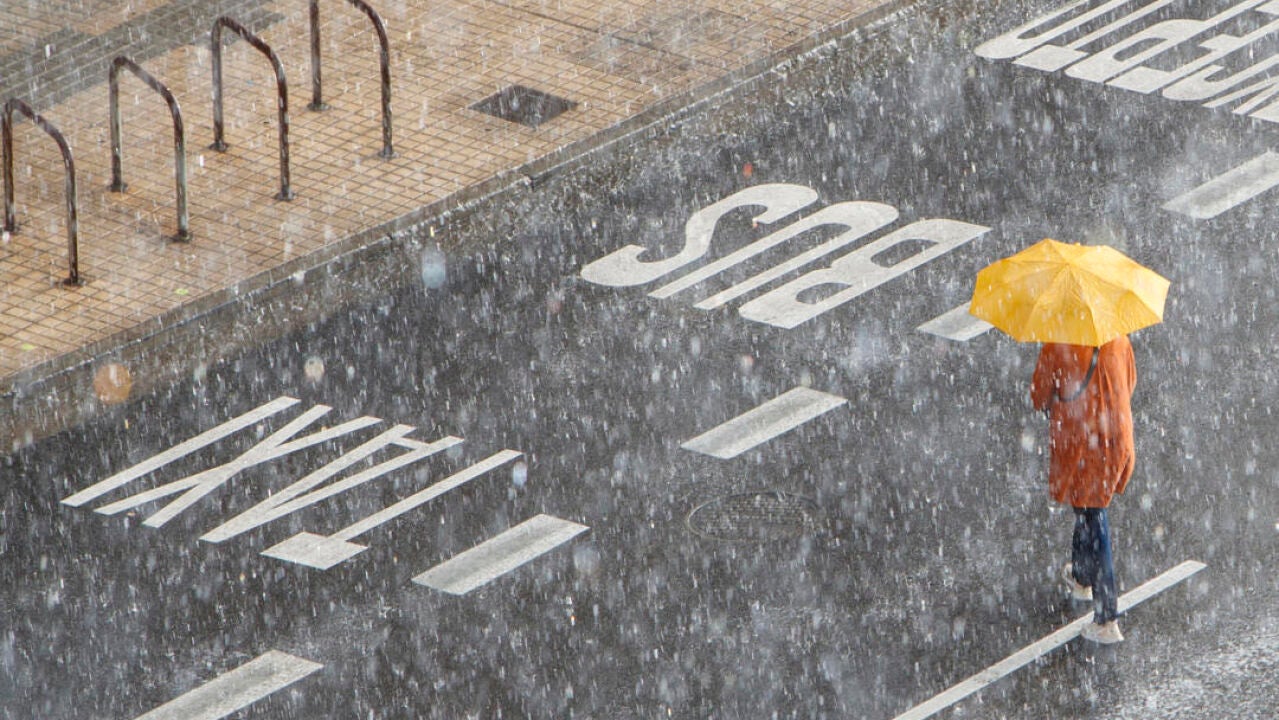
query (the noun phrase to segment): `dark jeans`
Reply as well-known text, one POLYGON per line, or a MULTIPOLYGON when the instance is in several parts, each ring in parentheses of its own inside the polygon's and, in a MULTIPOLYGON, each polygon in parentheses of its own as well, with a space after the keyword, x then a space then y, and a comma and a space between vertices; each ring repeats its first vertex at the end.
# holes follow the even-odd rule
POLYGON ((1082 585, 1093 589, 1094 622, 1105 623, 1118 618, 1116 585, 1107 512, 1105 508, 1076 508, 1072 548, 1073 577, 1082 585))

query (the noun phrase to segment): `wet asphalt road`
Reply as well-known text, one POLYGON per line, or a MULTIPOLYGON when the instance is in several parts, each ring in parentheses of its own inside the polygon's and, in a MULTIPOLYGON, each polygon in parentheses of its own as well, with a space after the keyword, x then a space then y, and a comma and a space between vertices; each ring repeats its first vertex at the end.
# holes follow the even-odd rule
MULTIPOLYGON (((1078 617, 1054 579, 1068 552, 1070 518, 1045 498, 1046 428, 1025 397, 1036 350, 993 332, 955 341, 918 328, 966 301, 977 269, 1044 237, 1114 245, 1172 279, 1165 324, 1136 333, 1138 472, 1112 512, 1121 593, 1190 558, 1208 568, 1143 604, 1124 617, 1125 644, 1101 649, 1077 639, 942 713, 942 717, 1269 718, 1279 697, 1278 452, 1273 441, 1278 226, 1273 191, 1205 221, 1163 209, 1164 203, 1263 153, 1275 143, 1274 124, 977 56, 973 48, 1054 4, 1007 2, 983 9, 906 12, 872 33, 797 62, 659 133, 538 181, 535 191, 423 233, 421 278, 367 307, 341 311, 225 365, 196 366, 189 381, 0 460, 6 478, 0 538, 0 718, 135 718, 273 650, 323 666, 233 715, 238 718, 892 718, 1078 617), (830 261, 828 257, 712 311, 695 304, 844 231, 818 227, 686 291, 655 299, 648 291, 827 207, 852 201, 884 203, 898 219, 830 257, 842 257, 885 233, 927 218, 966 223, 971 239, 791 329, 759 320, 771 306, 757 299, 830 261), (199 539, 398 422, 423 442, 453 435, 460 445, 217 543, 199 539), (92 510, 231 461, 317 404, 333 408, 305 434, 367 416, 381 424, 244 467, 157 528, 142 525, 179 493, 111 516, 92 510), (709 253, 657 280, 624 288, 591 281, 588 267, 630 243, 648 248, 644 261, 674 257, 685 245, 688 218, 737 192, 772 183, 766 204, 813 192, 814 202, 773 222, 751 222, 759 207, 731 210, 716 224, 709 253), (588 526, 589 531, 460 596, 412 582, 422 572, 539 513, 588 526), (323 571, 260 554, 299 532, 329 535, 505 448, 523 456, 359 535, 367 551, 323 571), (727 460, 680 447, 694 437, 798 387, 847 401, 727 460), (300 403, 76 507, 59 501, 284 395, 300 403), (739 509, 706 524, 729 498, 759 492, 766 520, 739 509)), ((883 267, 929 245, 910 242, 875 257, 883 267)), ((809 288, 799 300, 816 304, 842 285, 809 288)), ((637 277, 629 265, 612 282, 637 277)))

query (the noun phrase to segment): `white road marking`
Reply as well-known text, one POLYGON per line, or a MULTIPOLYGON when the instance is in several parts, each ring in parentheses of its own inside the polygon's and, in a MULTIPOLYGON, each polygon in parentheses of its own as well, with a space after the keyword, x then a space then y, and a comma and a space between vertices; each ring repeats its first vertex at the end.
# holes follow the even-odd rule
POLYGON ((738 313, 743 318, 787 329, 795 327, 838 307, 967 243, 989 231, 989 227, 945 219, 928 219, 918 221, 879 238, 831 262, 829 266, 811 271, 742 305, 738 313), (899 247, 914 251, 907 256, 893 259, 893 251, 899 247), (818 298, 809 298, 810 292, 821 288, 818 298))
MULTIPOLYGON (((843 202, 826 208, 818 213, 779 231, 764 241, 778 235, 787 240, 822 224, 842 224, 848 231, 837 236, 728 288, 696 303, 695 307, 706 310, 715 309, 782 276, 831 253, 895 221, 899 215, 897 209, 881 203, 867 202, 843 202), (832 219, 841 219, 838 223, 827 218, 828 212, 832 219)), ((650 296, 661 297, 658 293, 666 289, 660 288, 650 296)), ((735 253, 724 260, 734 258, 735 253)))
POLYGON ((753 217, 755 223, 770 224, 784 218, 816 201, 818 197, 817 191, 804 186, 789 184, 767 184, 745 188, 694 213, 685 224, 685 245, 675 256, 657 260, 640 260, 649 251, 643 246, 630 244, 583 267, 580 273, 582 278, 592 283, 616 287, 628 287, 646 283, 671 273, 702 258, 710 249, 717 224, 721 218, 737 209, 763 205, 765 211, 753 217))
POLYGON ((959 342, 966 342, 984 333, 993 328, 991 324, 974 316, 969 313, 970 303, 965 303, 919 326, 917 330, 959 342))
POLYGON ((978 56, 990 59, 1011 59, 1025 54, 1063 34, 1082 26, 1126 3, 1129 0, 1111 0, 1101 7, 1093 8, 1058 25, 1041 29, 1038 34, 1027 37, 1027 33, 1061 17, 1069 15, 1075 8, 1089 4, 1089 0, 1077 0, 1069 5, 1056 9, 1045 15, 1036 18, 1000 36, 979 45, 974 51, 978 56))
POLYGON ((357 555, 367 549, 367 546, 333 537, 302 531, 261 552, 264 556, 321 570, 327 570, 357 555))
POLYGON ((427 444, 404 436, 416 429, 411 426, 397 425, 309 474, 300 480, 266 498, 255 506, 208 532, 200 538, 209 542, 222 542, 240 534, 334 496, 351 490, 395 470, 405 467, 463 442, 460 438, 448 436, 427 444), (331 484, 325 485, 331 478, 384 449, 394 447, 409 448, 409 452, 398 455, 331 484))
POLYGON ((846 398, 802 387, 797 387, 682 444, 682 448, 724 459, 730 459, 750 449, 846 403, 846 398))
POLYGON ((228 672, 177 698, 140 716, 135 720, 219 720, 321 669, 323 665, 279 651, 272 650, 237 668, 228 672))
MULTIPOLYGON (((894 720, 923 720, 973 694, 1075 638, 1087 623, 1092 621, 1093 614, 1089 613, 988 668, 964 680, 927 701, 895 717, 894 720)), ((1118 602, 1118 608, 1121 613, 1188 578, 1206 567, 1202 562, 1188 560, 1152 579, 1122 596, 1118 602)))
MULTIPOLYGON (((817 228, 825 226, 843 227, 846 231, 804 254, 802 259, 794 259, 773 269, 771 277, 777 277, 808 262, 835 251, 862 237, 895 221, 899 215, 897 209, 881 203, 856 201, 836 203, 811 215, 681 277, 649 293, 650 297, 665 298, 701 282, 721 272, 817 228)), ((697 307, 711 310, 726 301, 707 306, 700 302, 697 307)), ((751 287, 757 287, 769 281, 763 278, 751 287)), ((738 295, 749 291, 744 288, 738 295)))
MULTIPOLYGON (((1194 87, 1204 82, 1206 78, 1217 78, 1221 60, 1267 37, 1279 29, 1279 22, 1269 22, 1242 35, 1220 34, 1206 42, 1200 43, 1200 47, 1209 50, 1196 58, 1173 69, 1166 70, 1139 65, 1110 81, 1109 85, 1139 92, 1150 93, 1188 78, 1187 86, 1194 87)), ((1279 14, 1279 2, 1269 0, 1261 5, 1250 9, 1258 13, 1274 15, 1279 14)), ((1224 17, 1219 15, 1215 18, 1228 22, 1233 16, 1224 17)))
POLYGON ((96 512, 103 514, 117 514, 174 494, 183 493, 180 497, 148 517, 142 524, 151 527, 161 527, 174 517, 227 483, 231 478, 250 468, 379 423, 380 419, 366 416, 345 422, 337 426, 323 429, 301 438, 293 439, 295 435, 319 420, 331 410, 328 406, 316 405, 230 462, 97 508, 96 512))
POLYGON ((1279 0, 1233 0, 1228 8, 1202 19, 1201 3, 1186 3, 1175 0, 1113 0, 1080 13, 1075 11, 1096 0, 1079 0, 978 46, 975 53, 993 59, 1016 59, 1015 64, 1052 73, 1065 68, 1065 75, 1143 93, 1160 92, 1166 99, 1203 102, 1203 107, 1213 108, 1237 102, 1232 113, 1279 124, 1279 102, 1274 102, 1276 79, 1269 74, 1279 60, 1265 45, 1279 26, 1277 21, 1261 25, 1254 20, 1255 14, 1279 15, 1279 0), (1082 26, 1102 18, 1114 17, 1116 9, 1137 2, 1146 4, 1093 31, 1081 35, 1082 26), (1224 69, 1224 58, 1247 58, 1246 63, 1256 59, 1261 58, 1247 67, 1224 69), (1158 19, 1133 32, 1121 32, 1146 17, 1158 13, 1158 19), (1152 58, 1176 56, 1174 62, 1156 62, 1157 68, 1146 65, 1152 58), (1064 47, 1049 42, 1069 33, 1070 41, 1064 47), (1121 38, 1108 46, 1097 48, 1108 35, 1121 38), (1176 4, 1183 6, 1171 18, 1165 8, 1176 4), (1042 27, 1063 18, 1067 21, 1054 27, 1042 27), (1247 22, 1239 21, 1247 13, 1247 22))
POLYGON ((521 457, 522 453, 509 449, 503 450, 387 507, 380 511, 361 520, 334 534, 334 537, 348 540, 408 512, 454 488, 502 465, 521 457))
POLYGON ((328 536, 301 532, 263 551, 261 555, 325 570, 362 552, 368 547, 350 541, 354 538, 380 525, 390 521, 487 472, 520 457, 522 453, 511 450, 503 450, 350 525, 328 536))
POLYGON ((1164 209, 1201 220, 1213 218, 1279 185, 1279 154, 1268 151, 1166 203, 1164 209))
POLYGON ((522 565, 546 553, 589 529, 589 527, 543 514, 534 517, 448 560, 413 578, 414 583, 457 595, 465 594, 522 565))
POLYGON ((174 461, 301 402, 297 399, 284 396, 223 423, 119 473, 63 499, 62 503, 71 506, 80 506, 174 461))
MULTIPOLYGON (((1065 75, 1095 82, 1105 82, 1139 67, 1146 61, 1181 43, 1190 41, 1235 18, 1273 0, 1244 0, 1204 20, 1181 19, 1157 22, 1101 50, 1097 51, 1066 69, 1065 75)), ((1131 77, 1118 86, 1143 92, 1153 91, 1159 86, 1158 78, 1151 84, 1152 74, 1139 72, 1136 78, 1131 77)), ((1204 44, 1213 50, 1213 38, 1208 38, 1204 44)), ((1153 10, 1154 2, 1143 10, 1153 10)), ((1126 19, 1117 22, 1127 25, 1126 19)), ((1214 74, 1221 68, 1214 68, 1214 74)))

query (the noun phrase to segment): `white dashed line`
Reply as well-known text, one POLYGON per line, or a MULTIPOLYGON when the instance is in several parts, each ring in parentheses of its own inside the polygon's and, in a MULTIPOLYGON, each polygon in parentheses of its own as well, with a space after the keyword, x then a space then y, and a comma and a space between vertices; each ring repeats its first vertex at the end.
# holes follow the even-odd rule
POLYGON ((545 515, 538 515, 448 560, 413 578, 414 583, 457 595, 465 594, 537 558, 589 529, 587 526, 545 515))
POLYGON ((135 720, 219 720, 321 669, 323 665, 282 652, 272 650, 141 716, 135 720))
MULTIPOLYGON (((980 672, 966 679, 919 705, 895 717, 894 720, 923 720, 973 694, 1075 638, 1087 623, 1092 621, 1091 613, 1086 615, 980 672)), ((1118 603, 1118 609, 1121 613, 1188 578, 1207 566, 1197 561, 1186 561, 1121 596, 1118 603)))
POLYGON ((777 397, 682 444, 683 448, 723 459, 730 459, 752 448, 846 403, 846 399, 838 396, 801 387, 797 387, 777 397))
POLYGON ((1279 154, 1269 151, 1233 169, 1166 203, 1164 209, 1200 220, 1211 219, 1279 185, 1279 154))

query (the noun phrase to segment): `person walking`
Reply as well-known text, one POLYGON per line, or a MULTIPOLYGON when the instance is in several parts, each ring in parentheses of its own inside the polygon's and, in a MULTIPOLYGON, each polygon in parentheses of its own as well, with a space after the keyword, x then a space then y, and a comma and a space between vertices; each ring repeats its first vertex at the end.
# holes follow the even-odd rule
POLYGON ((1102 643, 1120 642, 1115 575, 1107 510, 1114 495, 1125 491, 1135 464, 1131 404, 1137 374, 1128 333, 1162 322, 1170 281, 1109 246, 1062 243, 1047 237, 1021 251, 994 262, 978 272, 968 311, 1019 341, 1043 343, 1030 388, 1032 404, 1049 415, 1050 424, 1049 490, 1053 500, 1074 507, 1075 521, 1071 561, 1063 569, 1074 598, 1093 600, 1094 616, 1081 633, 1087 638, 1102 643))
POLYGON ((1118 625, 1116 581, 1107 508, 1115 495, 1123 493, 1134 471, 1135 458, 1131 400, 1137 379, 1133 349, 1126 335, 1120 335, 1098 347, 1050 342, 1042 346, 1029 390, 1034 407, 1047 414, 1050 425, 1049 494, 1054 501, 1071 506, 1075 513, 1071 558, 1061 572, 1075 600, 1091 600, 1094 611, 1093 622, 1084 626, 1083 637, 1107 645, 1124 640, 1118 625))

